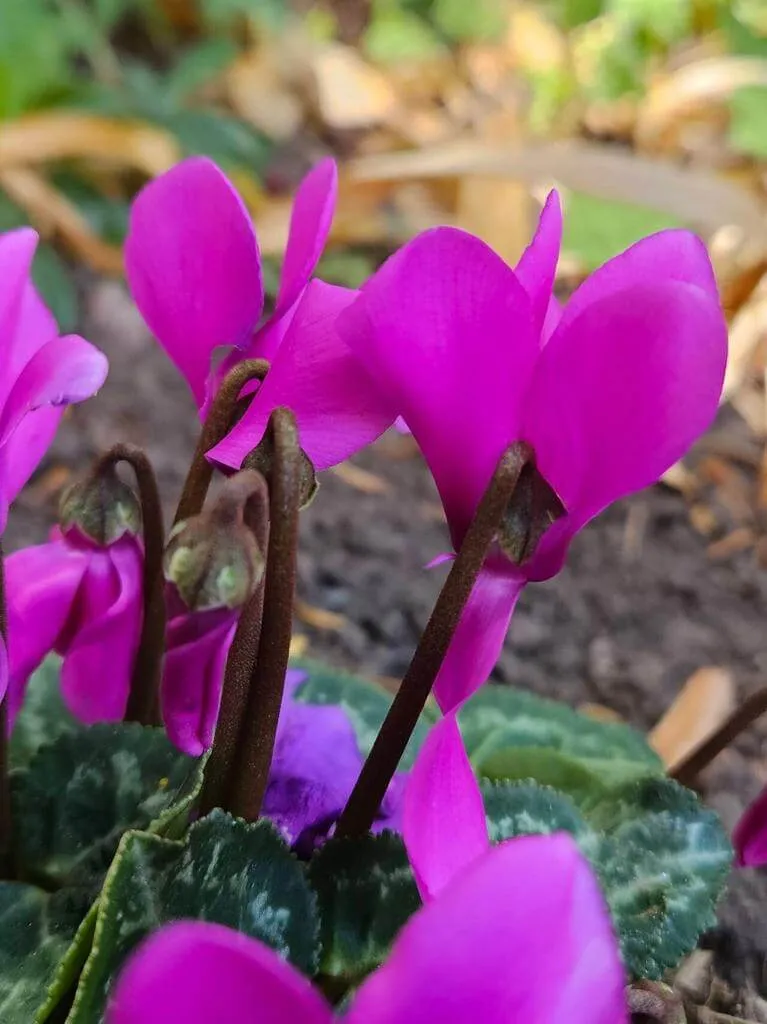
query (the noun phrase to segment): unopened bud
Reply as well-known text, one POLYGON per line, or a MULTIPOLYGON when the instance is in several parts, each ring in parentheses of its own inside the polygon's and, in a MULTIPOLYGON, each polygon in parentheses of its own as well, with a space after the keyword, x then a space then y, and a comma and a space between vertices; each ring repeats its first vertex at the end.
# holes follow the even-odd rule
POLYGON ((64 531, 75 528, 100 545, 107 546, 115 542, 126 533, 140 533, 142 520, 140 504, 133 490, 119 478, 112 465, 101 465, 89 477, 70 486, 62 495, 59 506, 59 522, 64 531))
POLYGON ((243 512, 246 500, 253 491, 252 480, 257 480, 257 474, 244 470, 228 480, 212 509, 177 524, 171 532, 166 550, 164 565, 166 579, 175 585, 181 598, 190 610, 201 611, 224 607, 237 608, 244 604, 253 593, 263 577, 264 559, 252 532, 244 523, 243 512))
POLYGON ((528 461, 522 469, 515 489, 506 511, 498 536, 498 542, 505 555, 517 565, 523 565, 532 558, 542 537, 552 524, 566 513, 566 509, 553 489, 539 472, 533 461, 528 461))
MULTIPOLYGON (((258 445, 247 457, 245 465, 257 471, 270 483, 274 457, 274 440, 271 430, 267 429, 266 433, 258 445)), ((319 486, 314 466, 306 453, 299 447, 300 463, 300 508, 305 508, 311 503, 315 496, 319 486)))

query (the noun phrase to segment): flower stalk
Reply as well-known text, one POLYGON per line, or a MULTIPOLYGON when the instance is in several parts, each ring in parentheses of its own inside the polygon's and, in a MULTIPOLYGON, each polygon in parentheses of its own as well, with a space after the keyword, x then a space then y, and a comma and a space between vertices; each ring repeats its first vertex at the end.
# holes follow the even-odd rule
POLYGON ((217 392, 201 430, 195 452, 182 491, 174 518, 174 524, 198 514, 202 510, 213 475, 213 465, 206 457, 208 452, 224 438, 235 421, 242 390, 251 380, 263 381, 269 369, 269 362, 263 359, 246 359, 236 364, 224 378, 217 392))
POLYGON ((758 718, 767 711, 767 686, 748 697, 711 736, 691 752, 669 775, 684 786, 693 786, 699 774, 713 761, 715 757, 727 747, 758 718))
POLYGON ((246 820, 254 821, 259 817, 268 781, 289 656, 296 573, 296 557, 301 500, 302 456, 295 417, 289 409, 280 407, 273 411, 267 430, 274 448, 269 483, 269 502, 270 524, 263 598, 263 614, 256 661, 251 674, 248 696, 237 748, 235 769, 231 778, 231 792, 225 795, 229 810, 246 820))
POLYGON ((166 615, 164 598, 163 557, 165 535, 162 508, 155 474, 146 453, 139 447, 129 444, 118 443, 101 456, 93 470, 94 476, 110 471, 120 462, 130 465, 136 479, 141 509, 144 548, 142 629, 131 678, 131 686, 125 716, 125 721, 135 721, 145 725, 159 723, 158 706, 159 679, 163 653, 166 615))
MULTIPOLYGON (((264 600, 264 585, 262 580, 243 607, 226 663, 219 714, 213 744, 205 771, 205 778, 200 800, 200 812, 204 815, 217 806, 221 806, 231 785, 238 743, 246 712, 250 680, 257 660, 261 630, 264 600)), ((268 541, 269 513, 269 495, 266 481, 260 474, 250 470, 253 488, 244 509, 244 522, 254 535, 259 550, 265 553, 268 541)))
POLYGON ((381 802, 419 719, 448 650, 454 633, 490 548, 501 526, 524 468, 532 459, 532 450, 522 442, 515 442, 504 453, 482 498, 404 678, 338 823, 336 834, 347 836, 363 835, 371 828, 381 802))

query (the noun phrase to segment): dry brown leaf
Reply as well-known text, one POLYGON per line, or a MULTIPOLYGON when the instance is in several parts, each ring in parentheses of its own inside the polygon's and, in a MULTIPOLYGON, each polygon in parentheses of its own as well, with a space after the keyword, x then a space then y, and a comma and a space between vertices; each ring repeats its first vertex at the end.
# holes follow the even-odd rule
POLYGON ((144 123, 62 110, 28 115, 0 125, 0 166, 4 167, 42 163, 64 159, 90 159, 108 164, 134 168, 151 177, 161 174, 182 158, 178 143, 170 133, 144 123))
POLYGON ((719 56, 687 64, 650 87, 639 109, 634 141, 640 149, 655 150, 668 144, 670 134, 693 116, 702 112, 710 115, 714 104, 724 104, 736 90, 745 86, 767 85, 767 61, 761 58, 744 56, 719 56))
POLYGON ((763 278, 750 299, 734 318, 730 328, 728 358, 722 397, 723 401, 731 400, 743 387, 752 368, 754 355, 758 347, 767 337, 767 278, 763 278))
MULTIPOLYGON (((515 266, 530 240, 532 222, 530 193, 526 186, 514 180, 478 175, 468 175, 460 180, 455 220, 458 225, 481 238, 511 266, 515 266)), ((520 134, 519 115, 512 109, 505 109, 488 116, 477 128, 483 138, 494 143, 512 142, 518 139, 520 134)))
POLYGON ((577 710, 581 713, 597 721, 605 723, 613 723, 623 721, 622 716, 614 710, 602 704, 589 702, 579 705, 577 710))
POLYGON ((389 79, 378 69, 364 60, 355 50, 340 43, 333 43, 317 48, 312 60, 312 67, 319 115, 326 125, 336 130, 344 130, 366 128, 385 123, 393 117, 398 107, 398 97, 389 79))
POLYGON ((257 127, 273 140, 285 140, 294 137, 304 120, 303 106, 295 92, 286 85, 279 55, 271 45, 262 45, 239 56, 225 73, 224 84, 228 100, 234 110, 244 119, 257 127))
POLYGON ((649 735, 649 743, 662 759, 667 769, 671 770, 723 723, 735 707, 735 685, 731 672, 721 667, 709 666, 697 670, 687 681, 670 707, 649 735))
POLYGON ((348 620, 344 615, 311 605, 300 599, 295 600, 295 613, 302 622, 316 629, 328 631, 340 631, 348 624, 348 620))
POLYGON ((689 518, 693 527, 697 532, 706 537, 710 536, 717 530, 719 523, 717 517, 709 505, 701 503, 695 503, 689 509, 689 518))
POLYGON ((670 467, 661 477, 661 482, 667 486, 678 491, 684 496, 689 497, 695 494, 699 487, 697 477, 680 462, 670 467))
POLYGON ((532 186, 555 179, 565 187, 607 199, 642 205, 668 214, 696 228, 707 236, 725 225, 737 225, 756 244, 767 247, 767 225, 762 204, 750 193, 715 174, 621 151, 608 145, 576 140, 531 143, 515 146, 493 146, 482 142, 466 140, 420 150, 363 157, 350 161, 346 169, 349 179, 358 182, 400 181, 417 178, 458 177, 475 174, 513 178, 532 186))
POLYGON ((121 275, 123 271, 123 258, 121 248, 104 243, 92 230, 86 219, 69 199, 46 181, 36 170, 6 167, 0 170, 0 186, 12 200, 25 210, 30 220, 45 237, 56 237, 66 244, 68 248, 94 270, 113 275, 121 275))
POLYGON ((390 489, 389 483, 380 476, 347 462, 331 467, 331 472, 349 486, 363 493, 372 495, 388 493, 390 489))
POLYGON ((756 541, 756 533, 749 527, 739 527, 707 547, 707 555, 713 561, 721 561, 752 547, 756 541))
POLYGON ((304 635, 294 633, 291 637, 289 649, 289 656, 295 658, 302 657, 307 651, 309 643, 308 638, 304 635))

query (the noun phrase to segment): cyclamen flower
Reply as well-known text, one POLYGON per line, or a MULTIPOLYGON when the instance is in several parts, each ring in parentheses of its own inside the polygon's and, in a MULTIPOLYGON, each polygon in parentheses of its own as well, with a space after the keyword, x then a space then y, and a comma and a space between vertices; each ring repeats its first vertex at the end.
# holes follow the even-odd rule
POLYGON ((5 563, 9 629, 10 679, 8 689, 9 716, 12 723, 20 707, 29 677, 52 650, 63 656, 61 683, 62 696, 70 712, 88 725, 98 721, 117 721, 123 718, 128 700, 131 676, 143 618, 142 589, 143 550, 140 540, 129 531, 109 545, 101 546, 72 527, 65 534, 55 528, 48 543, 23 549, 9 556, 5 563))
POLYGON ((106 377, 108 365, 105 355, 77 335, 59 336, 55 320, 39 296, 31 280, 30 271, 39 236, 31 229, 23 228, 0 235, 0 531, 5 529, 9 506, 37 467, 53 439, 65 406, 88 398, 100 388, 106 377))
POLYGON ((106 1015, 107 1024, 207 1024, 218 1020, 239 1024, 329 1024, 340 1019, 349 1024, 507 1024, 521 1021, 537 1024, 627 1024, 619 957, 594 876, 568 835, 521 838, 495 848, 464 871, 409 920, 396 939, 388 961, 362 983, 341 1019, 308 980, 263 943, 227 928, 206 922, 177 922, 158 931, 139 948, 118 981, 106 1015))
POLYGON ((126 247, 126 270, 133 297, 147 324, 186 379, 203 416, 223 374, 243 358, 265 358, 272 364, 266 382, 248 386, 245 393, 255 393, 245 414, 229 435, 209 455, 222 464, 236 469, 262 437, 273 408, 286 404, 296 413, 302 446, 318 471, 330 467, 374 440, 394 420, 394 412, 383 406, 373 382, 335 330, 336 317, 358 293, 311 279, 330 230, 337 189, 337 172, 333 160, 323 160, 306 176, 296 195, 276 305, 272 314, 263 320, 264 292, 259 247, 249 214, 233 186, 213 162, 196 156, 183 162, 145 187, 133 204, 126 247), (214 351, 224 345, 231 349, 216 373, 210 371, 214 351))
POLYGON ((762 867, 767 864, 767 788, 765 788, 751 805, 746 810, 736 826, 732 838, 736 856, 736 864, 740 867, 762 867))
POLYGON ((340 317, 339 328, 413 432, 435 479, 446 511, 453 544, 457 551, 503 451, 516 440, 532 445, 538 471, 563 503, 566 514, 550 526, 530 559, 518 565, 496 548, 488 558, 467 605, 436 684, 435 693, 443 711, 455 707, 487 679, 499 655, 517 598, 527 582, 547 579, 559 572, 574 534, 610 503, 656 481, 710 424, 716 412, 724 375, 728 337, 709 258, 702 241, 684 230, 663 231, 641 241, 594 272, 561 308, 552 293, 562 228, 558 197, 550 194, 534 238, 514 271, 479 239, 453 228, 438 228, 420 235, 390 258, 365 285, 358 300, 340 317))

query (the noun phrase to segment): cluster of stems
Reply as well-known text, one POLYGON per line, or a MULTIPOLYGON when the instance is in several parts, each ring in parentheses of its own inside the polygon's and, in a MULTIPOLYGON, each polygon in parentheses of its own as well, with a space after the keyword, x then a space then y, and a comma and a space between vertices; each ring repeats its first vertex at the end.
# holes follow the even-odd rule
MULTIPOLYGON (((299 511, 305 497, 306 457, 300 447, 296 418, 288 408, 274 409, 263 441, 268 447, 268 460, 258 448, 242 467, 250 470, 240 501, 244 522, 267 561, 264 574, 242 608, 226 664, 218 723, 206 767, 200 813, 219 807, 254 822, 260 814, 269 777, 289 655, 296 574, 299 511), (254 470, 258 464, 267 478, 254 470)), ((503 453, 458 552, 409 667, 337 825, 337 835, 364 835, 370 828, 427 701, 477 577, 510 513, 524 504, 523 471, 534 464, 534 455, 527 445, 517 441, 503 453)), ((119 443, 98 460, 93 473, 110 471, 118 463, 128 463, 134 472, 142 513, 144 547, 143 622, 125 718, 147 725, 159 723, 159 686, 165 638, 165 613, 163 558, 165 539, 162 511, 156 480, 146 455, 134 446, 119 443)), ((226 435, 241 410, 243 389, 251 382, 263 380, 269 365, 262 360, 246 360, 235 367, 222 382, 204 424, 174 519, 176 524, 201 513, 214 471, 205 454, 226 435)), ((705 766, 767 708, 767 689, 753 696, 673 773, 680 782, 690 785, 705 766)), ((8 729, 6 701, 0 701, 0 871, 3 877, 13 877, 13 853, 8 765, 8 729)), ((8 634, 0 547, 0 634, 6 647, 14 640, 8 634)))

